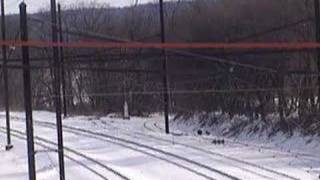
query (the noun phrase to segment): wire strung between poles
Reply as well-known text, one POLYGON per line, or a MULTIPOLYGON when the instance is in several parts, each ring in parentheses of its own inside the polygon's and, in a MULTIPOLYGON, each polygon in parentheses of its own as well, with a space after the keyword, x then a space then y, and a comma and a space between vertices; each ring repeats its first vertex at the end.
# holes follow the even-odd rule
POLYGON ((0 41, 0 46, 29 47, 38 47, 45 48, 52 47, 75 48, 81 48, 108 49, 115 48, 138 49, 213 49, 236 50, 259 49, 283 49, 287 50, 310 49, 315 49, 320 48, 320 43, 314 42, 279 42, 257 43, 230 43, 218 42, 196 43, 154 43, 132 42, 113 42, 91 41, 82 41, 66 43, 46 41, 34 40, 24 41, 6 40, 8 41, 0 41))
MULTIPOLYGON (((290 91, 294 90, 298 91, 307 90, 314 90, 318 88, 318 86, 313 86, 315 87, 306 87, 297 89, 296 87, 284 88, 253 88, 233 89, 220 89, 222 90, 214 89, 194 90, 178 90, 170 89, 170 94, 177 94, 175 95, 182 94, 180 95, 189 94, 225 94, 240 93, 244 93, 265 92, 271 92, 286 91, 290 91)), ((89 93, 82 96, 85 96, 95 97, 114 96, 123 96, 123 92, 116 92, 112 93, 89 93)), ((161 95, 163 91, 131 91, 130 94, 135 95, 161 95)), ((56 96, 52 95, 45 94, 42 96, 39 94, 32 97, 38 97, 49 96, 50 98, 54 98, 56 96)), ((67 97, 73 97, 77 95, 74 95, 66 94, 67 97)))

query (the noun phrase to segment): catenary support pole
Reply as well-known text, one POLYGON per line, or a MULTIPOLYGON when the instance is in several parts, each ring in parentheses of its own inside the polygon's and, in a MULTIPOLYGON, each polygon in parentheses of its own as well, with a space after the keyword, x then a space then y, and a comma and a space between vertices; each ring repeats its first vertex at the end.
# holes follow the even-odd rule
MULTIPOLYGON (((30 65, 29 63, 29 47, 23 45, 22 50, 23 72, 24 94, 24 100, 26 115, 26 126, 27 138, 28 158, 28 162, 29 180, 36 180, 35 161, 34 141, 33 128, 32 106, 31 84, 30 68, 29 70, 28 66, 30 65)), ((28 41, 27 13, 26 6, 26 5, 23 1, 20 5, 20 25, 21 41, 28 41)))
MULTIPOLYGON (((64 158, 63 143, 63 135, 61 109, 61 76, 60 65, 59 54, 59 50, 58 46, 53 48, 54 78, 54 84, 53 82, 55 95, 54 100, 56 111, 56 119, 57 131, 58 147, 59 169, 60 176, 60 180, 64 180, 65 178, 64 158)), ((51 0, 51 13, 52 35, 52 39, 53 43, 57 43, 58 41, 58 31, 57 26, 58 28, 57 19, 57 13, 56 2, 55 0, 51 0)))
MULTIPOLYGON (((6 151, 7 149, 7 151, 13 148, 12 144, 11 143, 10 123, 10 116, 9 97, 8 76, 7 59, 7 48, 6 46, 2 46, 3 64, 3 71, 4 89, 4 99, 5 103, 6 121, 7 140, 6 151)), ((5 13, 4 0, 1 0, 1 22, 2 40, 5 41, 6 39, 6 28, 5 13)))
MULTIPOLYGON (((63 111, 64 117, 67 117, 67 108, 66 91, 66 81, 65 76, 64 59, 64 51, 63 47, 60 47, 59 58, 60 56, 60 63, 62 64, 61 68, 62 90, 62 95, 63 107, 63 111)), ((59 40, 62 44, 64 41, 62 29, 62 18, 61 9, 61 5, 62 4, 58 3, 58 11, 59 29, 59 40)))
MULTIPOLYGON (((164 107, 165 125, 165 130, 168 135, 170 133, 169 124, 169 101, 170 101, 169 97, 168 78, 168 63, 165 49, 162 50, 163 54, 163 89, 164 107)), ((161 37, 161 42, 164 43, 166 42, 165 33, 164 11, 163 1, 164 0, 159 0, 160 19, 161 37)))
MULTIPOLYGON (((314 0, 315 19, 315 26, 316 30, 315 28, 316 36, 316 42, 320 43, 320 9, 319 4, 320 6, 319 0, 314 0)), ((316 51, 316 58, 318 71, 320 71, 320 51, 319 47, 316 51)), ((318 90, 318 104, 320 104, 319 100, 320 94, 320 87, 318 90)), ((320 84, 320 75, 318 78, 318 87, 320 84)))

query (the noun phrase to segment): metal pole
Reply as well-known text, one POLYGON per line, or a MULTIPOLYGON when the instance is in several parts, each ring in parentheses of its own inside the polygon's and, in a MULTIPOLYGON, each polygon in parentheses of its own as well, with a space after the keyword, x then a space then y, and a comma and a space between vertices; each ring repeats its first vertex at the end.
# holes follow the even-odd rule
MULTIPOLYGON (((64 117, 67 117, 67 110, 66 93, 66 81, 65 76, 64 59, 64 52, 63 47, 60 47, 60 61, 62 65, 61 68, 62 87, 62 89, 63 111, 64 117)), ((59 29, 59 40, 62 44, 64 40, 63 36, 62 27, 62 21, 61 6, 59 2, 58 4, 58 11, 59 29)))
MULTIPOLYGON (((29 176, 29 180, 36 180, 35 161, 34 141, 33 128, 32 107, 31 82, 30 69, 28 68, 30 64, 29 63, 29 47, 27 46, 23 46, 22 49, 23 70, 24 88, 24 99, 26 115, 26 128, 27 136, 28 158, 28 164, 29 176)), ((27 16, 26 5, 23 1, 20 5, 20 25, 21 41, 28 41, 27 16)))
MULTIPOLYGON (((60 176, 60 180, 64 180, 65 178, 64 158, 63 143, 63 131, 62 127, 61 106, 61 91, 60 93, 61 87, 61 82, 60 75, 61 75, 60 71, 59 52, 59 48, 54 46, 53 51, 54 71, 54 85, 55 97, 54 99, 56 111, 56 120, 57 130, 58 148, 59 164, 60 176)), ((58 28, 57 21, 56 2, 55 0, 51 0, 51 13, 52 33, 52 39, 53 43, 57 43, 58 41, 58 35, 57 26, 58 28)))
MULTIPOLYGON (((316 35, 316 42, 319 43, 320 41, 320 13, 319 4, 320 6, 319 0, 314 0, 315 17, 315 21, 316 31, 315 29, 316 35)), ((316 54, 316 58, 318 71, 320 71, 320 49, 318 48, 317 47, 316 54)), ((318 78, 318 86, 320 86, 320 75, 318 78)), ((318 98, 320 97, 320 87, 318 90, 318 98)), ((320 103, 318 99, 318 104, 320 103)))
MULTIPOLYGON (((163 87, 164 85, 163 92, 164 104, 165 126, 165 130, 168 135, 170 133, 169 124, 169 103, 170 99, 169 98, 168 79, 168 63, 165 49, 162 50, 164 59, 163 62, 163 87)), ((161 42, 164 43, 166 42, 165 35, 165 29, 163 4, 163 0, 159 0, 160 19, 161 37, 161 42)))
MULTIPOLYGON (((5 103, 6 119, 7 137, 7 144, 5 149, 8 151, 9 150, 13 148, 13 147, 11 144, 10 122, 10 116, 9 101, 9 97, 8 78, 7 59, 7 48, 6 46, 2 46, 3 64, 3 70, 4 88, 4 99, 5 103)), ((2 36, 2 40, 5 41, 6 39, 6 30, 5 13, 4 0, 1 0, 1 22, 2 36)))

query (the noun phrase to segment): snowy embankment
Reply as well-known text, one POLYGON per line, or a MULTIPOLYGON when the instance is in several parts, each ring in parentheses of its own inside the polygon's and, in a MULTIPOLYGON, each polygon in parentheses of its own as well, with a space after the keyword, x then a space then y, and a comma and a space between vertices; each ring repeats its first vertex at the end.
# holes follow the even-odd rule
POLYGON ((267 117, 270 123, 269 125, 261 123, 263 121, 259 120, 253 121, 244 116, 234 116, 231 120, 228 115, 223 115, 220 113, 200 113, 189 117, 187 119, 183 117, 174 117, 172 123, 175 129, 186 134, 199 135, 199 131, 204 137, 210 137, 223 138, 233 142, 265 148, 275 149, 288 152, 304 153, 320 157, 320 136, 316 135, 312 136, 304 135, 304 130, 299 128, 297 123, 297 129, 290 135, 280 132, 275 132, 276 126, 277 126, 276 121, 277 117, 271 115, 267 117))
MULTIPOLYGON (((67 179, 135 179, 140 180, 161 179, 234 179, 253 179, 318 179, 320 168, 320 157, 311 152, 319 150, 317 146, 306 145, 304 151, 298 153, 299 149, 293 147, 291 152, 285 151, 274 146, 274 143, 265 144, 264 140, 256 137, 254 141, 243 136, 243 140, 251 141, 244 143, 233 139, 227 140, 225 144, 216 145, 211 142, 220 134, 199 136, 193 133, 196 128, 172 122, 172 131, 174 135, 164 135, 163 130, 164 124, 161 116, 156 115, 150 118, 131 118, 131 120, 123 120, 118 118, 106 117, 85 116, 71 117, 64 119, 64 132, 66 171, 67 179)), ((34 112, 35 125, 37 172, 39 179, 51 180, 58 178, 57 154, 55 150, 56 134, 54 113, 44 112, 34 112)), ((0 163, 0 179, 27 179, 27 160, 24 137, 25 125, 23 113, 12 113, 13 143, 15 147, 11 152, 0 151, 1 158, 0 163)), ((5 124, 3 113, 0 113, 0 141, 2 149, 5 144, 4 128, 5 124)))

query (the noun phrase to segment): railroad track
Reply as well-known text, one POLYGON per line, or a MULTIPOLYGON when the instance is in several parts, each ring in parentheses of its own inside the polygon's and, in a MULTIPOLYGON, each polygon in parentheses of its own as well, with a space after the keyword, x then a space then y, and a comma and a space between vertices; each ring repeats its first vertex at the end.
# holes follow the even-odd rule
MULTIPOLYGON (((223 177, 223 179, 240 180, 240 178, 236 177, 224 172, 220 171, 216 169, 200 163, 184 157, 168 152, 152 147, 142 144, 136 142, 121 138, 100 133, 94 132, 84 129, 71 127, 67 126, 63 126, 64 132, 71 133, 75 135, 81 136, 113 144, 139 152, 152 157, 166 162, 189 171, 205 179, 213 180, 217 180, 209 175, 213 173, 218 177, 223 177), (206 171, 211 173, 204 173, 200 171, 194 169, 199 169, 197 168, 202 168, 206 171), (161 154, 163 156, 155 155, 157 154, 161 154), (184 165, 188 162, 188 166, 184 165), (175 161, 171 160, 174 157, 175 161), (180 160, 180 163, 176 162, 180 160)), ((34 123, 40 126, 52 129, 55 129, 56 127, 54 123, 44 122, 38 121, 34 121, 34 123)), ((23 120, 23 118, 15 117, 11 120, 23 120)))
MULTIPOLYGON (((111 141, 114 140, 140 147, 170 156, 179 159, 206 169, 227 177, 231 179, 240 179, 231 175, 212 168, 206 165, 180 156, 172 153, 161 150, 139 143, 135 142, 125 139, 100 133, 93 132, 88 130, 66 126, 64 126, 64 131, 79 135, 85 135, 86 137, 90 136, 90 138, 96 138, 98 136, 100 140, 107 141, 104 138, 110 139, 109 143, 115 143, 111 141)), ((285 179, 298 180, 298 178, 293 177, 284 173, 280 172, 261 166, 241 160, 207 150, 189 145, 181 143, 174 143, 179 145, 211 155, 223 158, 233 162, 233 165, 238 164, 237 168, 243 170, 261 177, 265 179, 278 179, 278 178, 285 179), (241 167, 241 165, 244 165, 252 167, 264 172, 264 174, 269 174, 269 176, 264 175, 260 173, 256 173, 259 171, 254 171, 241 167), (275 178, 274 177, 279 177, 275 178)), ((185 166, 181 166, 181 164, 178 164, 172 161, 168 162, 181 168, 183 168, 192 172, 207 179, 213 179, 213 178, 185 166)), ((138 135, 164 142, 169 143, 173 143, 169 140, 149 135, 146 136, 146 134, 135 132, 137 136, 138 135)), ((36 123, 40 125, 54 128, 56 124, 46 122, 36 121, 36 123)), ((154 157, 162 160, 167 161, 169 160, 159 157, 154 157)), ((135 149, 133 150, 141 152, 145 154, 147 152, 135 149)), ((160 128, 158 126, 154 125, 156 128, 160 128)), ((155 156, 149 153, 147 155, 155 156)), ((133 148, 127 146, 125 148, 133 148)), ((130 136, 133 134, 126 134, 130 136)), ((124 144, 117 144, 122 146, 124 144)), ((146 127, 146 123, 144 126, 146 127)))
MULTIPOLYGON (((297 162, 306 161, 315 162, 319 164, 318 162, 320 161, 320 157, 311 154, 300 152, 291 151, 283 150, 285 151, 280 150, 276 150, 270 147, 266 146, 247 143, 240 142, 228 139, 224 139, 229 143, 235 145, 235 147, 243 147, 259 151, 259 152, 264 151, 268 151, 273 153, 274 155, 270 157, 274 158, 275 156, 280 157, 285 157, 283 158, 289 157, 297 159, 297 162)), ((156 122, 152 122, 152 123, 151 127, 145 123, 144 126, 146 129, 152 132, 164 131, 164 129, 159 125, 156 122)), ((314 166, 309 166, 310 170, 305 170, 305 172, 309 173, 314 172, 313 176, 314 175, 319 176, 316 174, 320 173, 318 171, 314 171, 314 166)), ((209 142, 211 142, 216 139, 208 137, 203 137, 202 135, 201 139, 206 140, 209 142)), ((270 169, 268 170, 274 171, 274 172, 283 174, 285 176, 290 176, 283 173, 270 169)), ((193 129, 193 135, 197 136, 197 129, 193 129)), ((261 166, 261 168, 265 168, 268 169, 268 168, 261 166)), ((244 163, 247 161, 243 161, 244 163)), ((255 164, 249 163, 253 165, 255 164)))
MULTIPOLYGON (((273 179, 270 175, 272 175, 282 179, 284 178, 293 180, 297 180, 299 179, 281 172, 252 163, 235 158, 219 153, 213 152, 212 151, 197 147, 191 145, 178 142, 174 142, 175 145, 179 145, 185 147, 201 152, 214 156, 220 157, 232 162, 227 164, 241 169, 260 176, 269 179, 273 179), (257 170, 265 172, 269 174, 269 175, 270 176, 267 176, 253 172, 251 170, 241 167, 241 165, 244 165, 252 167, 257 169, 257 170), (235 165, 238 164, 238 166, 235 165)), ((134 132, 135 135, 138 135, 137 138, 145 137, 151 139, 163 142, 173 144, 172 140, 162 138, 154 136, 149 134, 145 134, 140 132, 134 132)), ((125 130, 120 128, 113 125, 114 124, 104 122, 106 126, 111 126, 111 128, 116 128, 123 131, 127 131, 125 130)), ((147 123, 144 123, 144 127, 153 132, 155 132, 154 130, 147 125, 147 123)), ((160 128, 154 123, 151 124, 157 128, 160 128)), ((132 133, 128 134, 130 133, 123 132, 132 137, 132 133)))
MULTIPOLYGON (((79 152, 65 146, 64 149, 67 153, 69 153, 86 160, 102 168, 103 169, 112 173, 121 179, 126 180, 130 180, 129 178, 113 169, 79 152)), ((69 155, 65 154, 65 158, 66 158, 76 163, 82 167, 88 170, 94 174, 101 179, 106 180, 110 180, 101 173, 82 162, 73 157, 69 155)), ((56 143, 46 139, 35 136, 35 144, 45 149, 51 150, 58 145, 56 143)), ((13 129, 11 129, 11 135, 16 138, 22 140, 26 140, 26 134, 23 132, 13 129)), ((6 128, 4 127, 0 127, 0 132, 6 134, 6 128)), ((56 151, 52 151, 57 153, 57 149, 56 151)))

